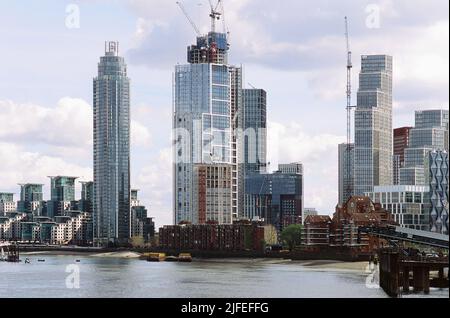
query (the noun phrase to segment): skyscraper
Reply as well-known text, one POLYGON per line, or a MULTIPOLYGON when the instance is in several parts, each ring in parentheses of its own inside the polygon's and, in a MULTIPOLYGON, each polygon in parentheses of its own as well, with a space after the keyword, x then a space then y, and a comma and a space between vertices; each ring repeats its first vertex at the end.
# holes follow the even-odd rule
POLYGON ((352 142, 349 146, 346 142, 338 145, 338 186, 339 204, 342 205, 353 195, 352 191, 354 179, 354 174, 353 170, 354 164, 354 145, 352 142))
POLYGON ((365 192, 372 192, 374 186, 392 184, 393 178, 392 168, 393 158, 392 142, 393 138, 392 123, 392 57, 385 55, 370 55, 361 57, 361 69, 359 79, 359 89, 357 95, 357 106, 355 112, 355 135, 354 170, 354 195, 364 195, 365 192))
POLYGON ((263 173, 266 171, 267 163, 267 118, 266 114, 267 100, 267 94, 265 90, 261 89, 243 89, 244 129, 245 134, 244 147, 245 175, 256 173, 263 173))
POLYGON ((93 82, 94 141, 94 241, 96 245, 119 244, 128 242, 130 237, 130 82, 127 76, 127 68, 123 57, 119 56, 119 42, 105 42, 105 55, 101 57, 98 66, 98 75, 93 82))
POLYGON ((221 173, 215 175, 218 184, 223 184, 231 180, 231 194, 228 204, 223 205, 226 209, 220 212, 227 215, 218 221, 230 223, 238 214, 239 172, 238 161, 239 143, 234 131, 241 123, 240 109, 242 94, 241 69, 228 65, 228 45, 225 33, 210 32, 206 35, 197 37, 197 43, 188 47, 188 65, 176 65, 174 76, 174 108, 173 113, 174 143, 174 224, 184 221, 191 222, 195 224, 210 221, 202 218, 199 211, 206 209, 205 203, 209 200, 214 200, 215 191, 197 191, 201 185, 193 180, 202 181, 202 174, 208 166, 220 166, 221 173))

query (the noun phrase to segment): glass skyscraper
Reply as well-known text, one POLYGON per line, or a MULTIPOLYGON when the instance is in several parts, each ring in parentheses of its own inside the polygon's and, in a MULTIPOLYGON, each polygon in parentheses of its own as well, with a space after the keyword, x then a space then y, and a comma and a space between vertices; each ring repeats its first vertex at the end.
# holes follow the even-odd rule
POLYGON ((105 42, 105 55, 101 57, 98 66, 98 75, 93 82, 94 141, 94 241, 95 245, 119 244, 128 243, 130 236, 130 96, 130 82, 127 76, 127 68, 123 57, 119 56, 119 42, 105 42))
POLYGON ((243 89, 244 121, 244 130, 245 134, 244 149, 245 171, 246 175, 253 173, 262 173, 266 172, 267 162, 267 117, 266 113, 267 103, 267 95, 265 90, 261 89, 243 89))
POLYGON ((225 34, 210 31, 208 35, 197 37, 197 44, 188 47, 188 60, 189 64, 176 66, 174 76, 174 98, 173 121, 174 135, 174 223, 191 222, 195 224, 200 222, 198 211, 199 202, 205 202, 195 190, 198 185, 194 187, 194 180, 199 179, 195 172, 204 170, 194 169, 195 165, 230 165, 231 169, 224 169, 232 176, 224 176, 224 182, 231 177, 233 181, 230 208, 227 212, 230 216, 223 219, 229 220, 237 216, 238 174, 237 156, 238 146, 234 130, 239 124, 239 108, 242 93, 241 70, 227 64, 228 45, 225 34))
POLYGON ((374 186, 385 185, 391 185, 393 178, 393 143, 392 116, 392 77, 393 65, 391 56, 383 55, 362 56, 359 80, 359 89, 357 95, 357 105, 355 113, 355 135, 354 170, 354 195, 363 195, 367 192, 372 192, 374 186))

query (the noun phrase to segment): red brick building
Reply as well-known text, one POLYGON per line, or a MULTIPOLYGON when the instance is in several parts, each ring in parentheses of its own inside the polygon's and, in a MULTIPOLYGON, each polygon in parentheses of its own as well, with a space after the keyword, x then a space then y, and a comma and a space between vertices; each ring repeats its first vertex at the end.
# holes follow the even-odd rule
POLYGON ((208 224, 194 225, 188 224, 165 226, 159 229, 159 243, 162 248, 174 250, 199 250, 222 251, 235 251, 254 250, 259 251, 263 249, 264 233, 264 227, 260 224, 256 222, 240 222, 233 224, 223 224, 221 225, 212 223, 208 224))

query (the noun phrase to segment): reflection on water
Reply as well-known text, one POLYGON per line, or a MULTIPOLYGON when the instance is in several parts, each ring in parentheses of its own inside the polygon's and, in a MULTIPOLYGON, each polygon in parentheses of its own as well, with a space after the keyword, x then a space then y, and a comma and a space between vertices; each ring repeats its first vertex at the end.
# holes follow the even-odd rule
POLYGON ((197 261, 190 263, 165 262, 157 263, 147 262, 134 259, 104 258, 83 256, 36 256, 30 255, 31 264, 19 263, 0 263, 0 297, 145 297, 149 298, 160 297, 191 298, 222 297, 226 298, 235 297, 277 298, 282 297, 292 298, 313 297, 387 297, 381 289, 370 289, 365 286, 366 275, 363 271, 315 270, 293 262, 267 260, 197 261), (66 287, 66 267, 72 264, 78 265, 80 274, 80 289, 70 289, 66 287), (45 262, 38 262, 37 258, 45 258, 45 262), (75 259, 80 259, 79 264, 75 259))

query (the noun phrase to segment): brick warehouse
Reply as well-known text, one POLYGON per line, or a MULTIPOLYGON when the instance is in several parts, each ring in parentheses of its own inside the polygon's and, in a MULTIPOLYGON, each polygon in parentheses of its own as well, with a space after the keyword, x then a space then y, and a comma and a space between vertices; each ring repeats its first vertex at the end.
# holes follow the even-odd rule
POLYGON ((159 233, 160 247, 165 249, 184 250, 198 250, 221 251, 243 251, 248 250, 259 251, 263 250, 264 234, 264 228, 259 222, 241 222, 243 221, 232 224, 204 224, 198 225, 186 224, 165 226, 159 229, 159 233))

